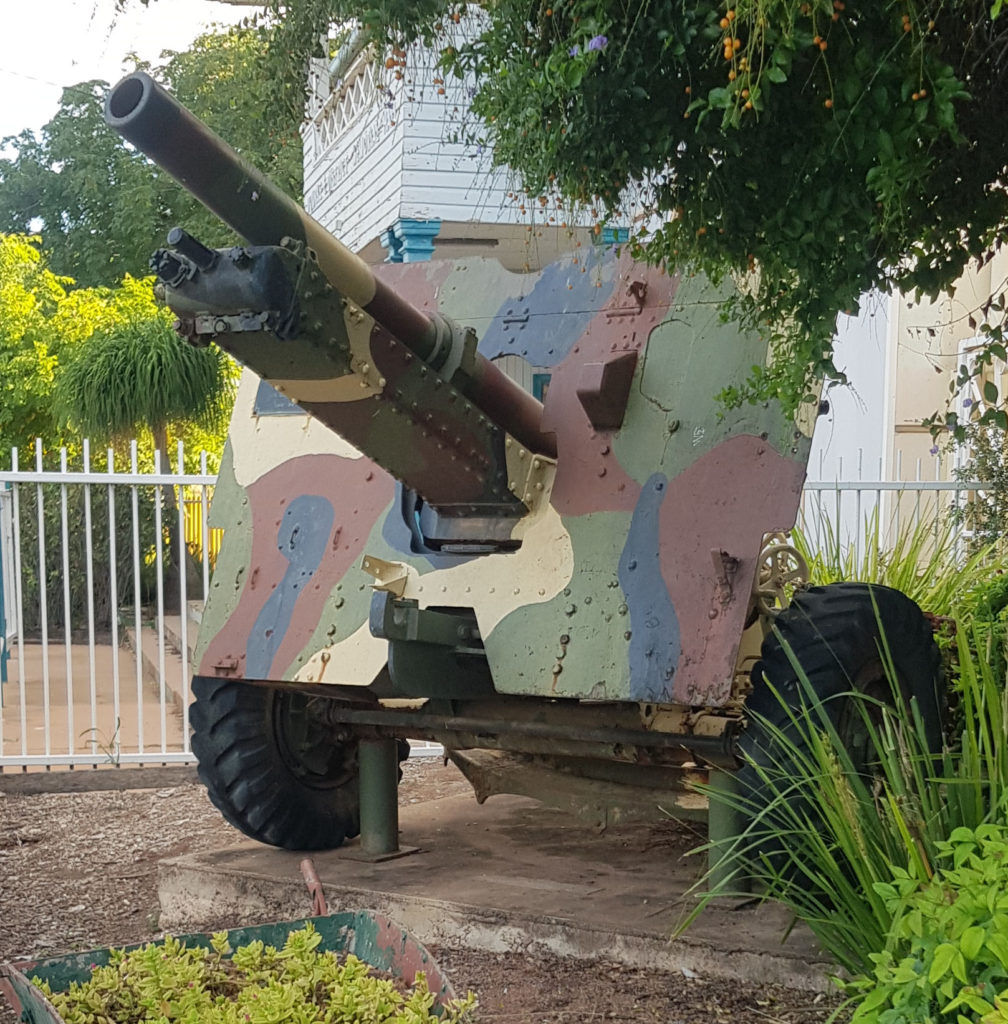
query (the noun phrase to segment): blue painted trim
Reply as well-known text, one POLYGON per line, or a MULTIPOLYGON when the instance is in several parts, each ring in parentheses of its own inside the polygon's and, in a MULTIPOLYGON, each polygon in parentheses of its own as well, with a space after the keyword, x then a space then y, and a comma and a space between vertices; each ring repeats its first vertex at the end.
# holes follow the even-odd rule
POLYGON ((532 391, 533 395, 538 401, 543 402, 548 389, 552 374, 545 372, 535 372, 532 377, 532 391))
POLYGON ((387 255, 384 262, 389 263, 402 263, 403 261, 401 240, 396 236, 394 228, 390 228, 380 234, 380 244, 387 249, 387 255))
POLYGON ((602 244, 611 245, 623 244, 629 241, 629 228, 625 227, 603 227, 601 234, 601 240, 602 244))
POLYGON ((408 263, 429 261, 433 255, 435 246, 434 241, 441 228, 441 218, 425 220, 401 218, 380 235, 380 243, 389 251, 385 262, 396 263, 408 263))

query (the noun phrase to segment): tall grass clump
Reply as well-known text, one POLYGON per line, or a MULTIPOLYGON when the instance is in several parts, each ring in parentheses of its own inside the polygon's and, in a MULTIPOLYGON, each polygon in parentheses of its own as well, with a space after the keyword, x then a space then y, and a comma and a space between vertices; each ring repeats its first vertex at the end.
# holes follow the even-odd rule
POLYGON ((891 897, 894 880, 913 893, 931 883, 949 837, 964 829, 971 831, 1008 815, 1008 698, 1004 678, 995 674, 987 660, 976 657, 978 637, 966 627, 956 634, 958 717, 952 742, 940 753, 931 752, 917 704, 905 705, 893 680, 893 701, 881 701, 853 691, 843 695, 860 717, 868 736, 869 764, 856 763, 841 741, 829 709, 820 702, 801 666, 793 662, 799 681, 799 700, 788 707, 783 727, 762 719, 773 755, 754 767, 758 781, 749 792, 709 791, 709 799, 726 802, 747 824, 733 840, 720 847, 725 852, 717 872, 728 880, 704 892, 694 917, 712 897, 744 894, 731 880, 749 879, 768 898, 782 903, 810 927, 824 949, 852 976, 869 976, 876 966, 873 956, 891 947, 894 928, 903 913, 903 904, 891 897))
POLYGON ((936 530, 936 523, 922 520, 908 522, 893 531, 884 530, 876 508, 864 521, 861 537, 855 542, 844 542, 837 526, 830 525, 812 535, 796 527, 792 532, 792 542, 808 563, 811 583, 860 582, 882 584, 901 591, 929 613, 940 616, 952 615, 959 609, 963 596, 984 587, 993 573, 1008 566, 1008 558, 1001 543, 990 543, 969 550, 949 531, 936 530))

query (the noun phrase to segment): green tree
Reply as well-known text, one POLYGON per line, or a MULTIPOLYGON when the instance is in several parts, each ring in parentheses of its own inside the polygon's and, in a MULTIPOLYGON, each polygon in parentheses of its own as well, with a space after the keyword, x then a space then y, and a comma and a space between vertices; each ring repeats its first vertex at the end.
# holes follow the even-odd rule
MULTIPOLYGON (((57 406, 82 435, 123 439, 136 436, 142 429, 150 430, 156 451, 160 452, 162 471, 172 471, 169 429, 174 424, 196 423, 218 431, 224 427, 233 399, 233 365, 216 345, 198 348, 183 343, 173 329, 171 313, 155 304, 149 281, 139 281, 126 277, 118 294, 119 317, 96 328, 60 367, 54 393, 57 406)), ((179 596, 178 575, 183 564, 189 566, 179 529, 175 487, 164 487, 160 489, 167 509, 165 524, 169 539, 168 558, 170 572, 166 574, 166 598, 174 606, 179 596)), ((193 573, 190 586, 197 584, 193 573)))
MULTIPOLYGON (((148 272, 148 257, 175 224, 184 224, 210 245, 232 245, 236 239, 177 184, 138 153, 123 146, 119 137, 104 124, 103 107, 106 83, 92 80, 64 90, 60 108, 37 137, 29 130, 7 141, 13 156, 0 162, 0 231, 40 234, 54 273, 71 276, 83 286, 115 286, 126 273, 143 278, 148 272)), ((188 51, 165 53, 162 64, 148 69, 174 90, 182 101, 292 195, 301 195, 302 179, 299 117, 281 113, 270 101, 273 70, 265 61, 269 35, 248 27, 200 36, 188 51)))
POLYGON ((48 266, 37 237, 0 234, 0 452, 15 446, 27 452, 37 436, 52 442, 61 436, 60 424, 52 404, 52 393, 61 357, 98 324, 112 315, 104 297, 90 290, 75 290, 71 279, 55 275, 48 266))
POLYGON ((985 259, 1008 220, 1008 193, 1003 186, 1008 148, 1000 114, 1008 63, 999 58, 1008 37, 1008 22, 985 0, 672 0, 496 0, 470 4, 438 0, 265 0, 277 23, 272 50, 280 78, 302 85, 306 58, 319 53, 329 32, 356 20, 384 64, 406 40, 424 39, 445 69, 474 77, 472 138, 492 142, 496 160, 518 171, 530 196, 596 212, 599 222, 635 212, 649 228, 635 239, 646 258, 743 284, 724 314, 762 332, 777 354, 772 366, 755 368, 747 388, 724 395, 731 402, 776 395, 793 409, 823 373, 833 373, 832 344, 837 311, 855 309, 860 295, 873 286, 934 294, 950 286, 969 259, 985 259))
MULTIPOLYGON (((140 364, 130 373, 150 373, 155 359, 165 364, 158 386, 173 386, 173 371, 184 383, 174 382, 176 408, 192 409, 187 388, 201 386, 208 398, 194 419, 182 422, 179 416, 167 417, 177 439, 207 444, 219 454, 233 390, 234 368, 216 348, 195 355, 171 332, 169 314, 155 303, 151 279, 139 280, 127 277, 117 288, 78 288, 72 279, 55 275, 49 267, 37 237, 0 234, 0 453, 16 446, 22 451, 22 463, 38 437, 43 439, 47 452, 65 445, 73 458, 80 454, 82 436, 89 435, 96 449, 133 427, 142 428, 155 421, 138 415, 123 425, 127 413, 118 379, 108 378, 109 390, 96 398, 109 406, 101 415, 88 417, 86 407, 78 408, 72 385, 74 374, 85 375, 93 369, 87 362, 103 358, 100 347, 107 337, 133 333, 136 345, 127 351, 138 352, 145 337, 151 348, 136 355, 140 364), (212 376, 212 382, 185 383, 186 373, 212 376)), ((150 448, 151 441, 165 451, 170 442, 161 431, 149 441, 139 434, 142 448, 150 448)))

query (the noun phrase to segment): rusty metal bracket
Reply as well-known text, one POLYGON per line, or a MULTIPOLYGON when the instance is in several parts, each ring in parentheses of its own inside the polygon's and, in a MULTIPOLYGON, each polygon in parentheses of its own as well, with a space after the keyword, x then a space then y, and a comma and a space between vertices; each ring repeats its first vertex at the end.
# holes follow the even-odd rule
POLYGON ((718 585, 720 601, 722 605, 726 605, 732 601, 734 580, 739 568, 739 560, 721 549, 713 548, 711 554, 713 564, 718 585))
POLYGON ((300 863, 301 872, 307 886, 312 902, 312 908, 313 916, 327 916, 329 912, 321 881, 311 858, 303 858, 300 863))

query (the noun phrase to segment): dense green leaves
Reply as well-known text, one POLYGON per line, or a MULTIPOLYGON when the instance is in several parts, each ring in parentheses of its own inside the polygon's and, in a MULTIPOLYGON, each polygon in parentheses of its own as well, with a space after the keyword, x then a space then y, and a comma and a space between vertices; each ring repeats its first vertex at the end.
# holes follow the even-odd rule
POLYGON ((531 196, 596 211, 598 219, 645 225, 636 241, 649 259, 740 280, 744 290, 723 311, 775 342, 775 365, 756 369, 746 389, 725 393, 729 402, 775 394, 793 409, 816 377, 829 370, 836 312, 855 308, 860 295, 873 285, 934 293, 952 283, 968 258, 984 258, 1008 218, 1008 193, 1001 187, 1008 151, 1000 113, 1008 65, 999 56, 1008 37, 1008 22, 995 19, 986 0, 805 0, 692 0, 649 0, 620 5, 606 0, 504 0, 481 4, 402 0, 268 0, 266 5, 280 19, 274 52, 292 83, 303 82, 305 63, 333 28, 356 20, 382 47, 420 37, 434 46, 446 68, 474 77, 472 137, 492 142, 496 159, 518 170, 531 196), (466 31, 466 15, 477 7, 478 17, 466 31))
POLYGON ((309 921, 301 930, 291 931, 281 949, 256 940, 231 952, 226 931, 214 934, 210 949, 190 947, 170 936, 129 952, 112 950, 108 965, 95 968, 87 982, 72 984, 67 992, 53 992, 49 984, 34 980, 68 1024, 90 1024, 95 1021, 114 1021, 118 1024, 161 1024, 168 1021, 195 1022, 202 1024, 316 1024, 344 1022, 363 1024, 463 1024, 474 1020, 475 998, 471 996, 434 1009, 435 995, 430 992, 423 971, 410 983, 383 975, 350 953, 343 958, 319 948, 322 938, 309 921))
POLYGON ((0 235, 0 447, 28 443, 36 436, 47 433, 52 423, 50 396, 63 337, 53 326, 67 300, 67 281, 56 276, 47 268, 35 242, 29 238, 0 235))
POLYGON ((155 303, 151 281, 126 278, 115 288, 77 288, 71 278, 57 276, 49 269, 37 238, 0 234, 0 453, 18 446, 23 463, 39 437, 48 449, 62 445, 79 454, 82 436, 91 436, 93 451, 135 429, 145 449, 151 445, 142 430, 148 426, 162 433, 156 442, 163 452, 168 447, 164 427, 174 425, 197 450, 201 443, 219 453, 232 394, 233 368, 217 348, 197 350, 183 344, 173 331, 169 314, 155 303))
MULTIPOLYGON (((83 285, 115 285, 127 273, 139 278, 148 274, 148 258, 173 225, 184 224, 210 245, 232 244, 234 237, 175 182, 135 151, 124 146, 119 136, 105 125, 103 117, 105 82, 88 82, 65 89, 59 110, 37 137, 29 130, 9 142, 14 155, 0 162, 0 231, 41 234, 54 273, 69 275, 83 285)), ((166 54, 164 63, 153 70, 195 112, 292 195, 300 195, 302 178, 299 116, 285 114, 269 101, 274 89, 273 74, 265 59, 268 37, 251 28, 240 28, 200 37, 187 52, 166 54)))
POLYGON ((123 315, 113 322, 100 326, 63 361, 56 383, 55 396, 59 407, 84 436, 109 437, 133 436, 148 426, 157 437, 168 423, 187 420, 201 421, 212 427, 220 427, 230 407, 232 373, 225 356, 218 347, 197 348, 182 342, 173 328, 171 313, 154 305, 150 283, 125 278, 119 300, 123 315))
POLYGON ((852 1024, 902 1024, 910 1021, 1003 1022, 1008 1018, 1008 830, 1002 824, 985 824, 973 829, 961 827, 954 830, 947 841, 936 843, 936 872, 923 885, 905 875, 895 877, 893 883, 874 886, 894 917, 887 948, 871 955, 875 965, 870 977, 857 980, 848 989, 864 995, 852 1018, 852 1024))

